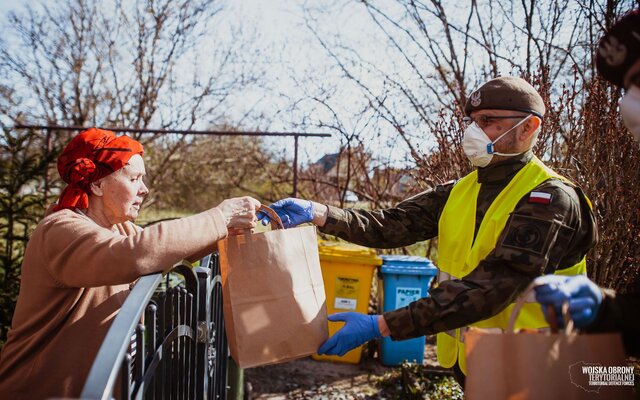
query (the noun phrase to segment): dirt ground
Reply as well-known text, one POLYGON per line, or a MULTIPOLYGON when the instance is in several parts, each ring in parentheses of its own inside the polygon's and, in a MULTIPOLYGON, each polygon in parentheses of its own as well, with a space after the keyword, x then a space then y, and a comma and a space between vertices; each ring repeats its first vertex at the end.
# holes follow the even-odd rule
MULTIPOLYGON (((310 357, 282 364, 248 369, 244 371, 247 398, 263 400, 290 399, 347 400, 354 399, 379 399, 384 397, 379 396, 380 389, 376 386, 376 382, 386 374, 398 368, 384 366, 378 361, 375 349, 370 347, 363 352, 363 357, 360 364, 356 365, 334 362, 315 361, 310 357)), ((425 369, 438 374, 450 374, 439 366, 436 360, 435 346, 428 343, 425 347, 425 359, 423 363, 425 369)))

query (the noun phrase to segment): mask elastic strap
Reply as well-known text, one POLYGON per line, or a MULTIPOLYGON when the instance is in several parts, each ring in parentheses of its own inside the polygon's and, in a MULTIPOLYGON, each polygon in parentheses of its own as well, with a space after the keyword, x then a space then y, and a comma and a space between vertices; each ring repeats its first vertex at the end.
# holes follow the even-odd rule
POLYGON ((521 154, 523 153, 508 153, 494 152, 490 154, 503 156, 510 157, 516 156, 521 154))
POLYGON ((494 144, 498 142, 500 140, 506 135, 510 132, 518 127, 528 120, 532 115, 530 113, 529 115, 525 117, 525 118, 508 130, 501 135, 495 140, 494 141, 487 144, 487 152, 488 154, 492 154, 504 156, 514 156, 520 154, 520 153, 513 154, 507 153, 499 153, 494 151, 494 144))

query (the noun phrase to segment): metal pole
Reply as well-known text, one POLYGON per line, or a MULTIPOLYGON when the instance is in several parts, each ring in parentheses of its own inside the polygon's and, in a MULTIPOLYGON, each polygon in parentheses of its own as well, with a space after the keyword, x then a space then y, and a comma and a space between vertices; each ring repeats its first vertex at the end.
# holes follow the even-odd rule
MULTIPOLYGON (((115 132, 146 133, 157 134, 205 135, 220 136, 294 136, 293 187, 292 196, 297 198, 298 192, 298 157, 299 137, 331 137, 331 134, 323 133, 278 132, 274 132, 218 131, 180 130, 158 129, 146 129, 130 128, 106 127, 105 129, 115 132)), ((88 129, 88 127, 78 126, 37 125, 23 124, 16 124, 13 129, 42 129, 47 131, 47 155, 51 150, 51 130, 55 130, 78 131, 88 129)), ((47 199, 49 186, 48 173, 48 168, 45 174, 45 202, 47 199)))
MULTIPOLYGON (((234 136, 287 136, 326 137, 330 137, 332 134, 322 133, 309 133, 287 132, 268 132, 246 131, 222 131, 182 130, 160 129, 127 128, 115 127, 101 127, 99 128, 115 132, 144 133, 155 134, 169 134, 192 135, 234 136)), ((13 129, 33 129, 77 131, 85 130, 91 127, 74 126, 40 125, 20 124, 16 124, 13 129)))
POLYGON ((297 135, 295 136, 294 137, 294 150, 293 173, 293 188, 292 197, 297 197, 297 192, 298 192, 297 188, 298 180, 298 148, 299 136, 297 135))
MULTIPOLYGON (((49 163, 47 162, 44 173, 44 203, 45 207, 48 207, 48 202, 49 180, 49 163)), ((52 144, 51 131, 50 129, 46 129, 46 150, 45 159, 48 159, 51 151, 52 144)))
POLYGON ((237 365, 233 359, 230 356, 228 360, 229 361, 227 369, 227 383, 228 387, 227 400, 243 400, 245 397, 244 370, 237 365))

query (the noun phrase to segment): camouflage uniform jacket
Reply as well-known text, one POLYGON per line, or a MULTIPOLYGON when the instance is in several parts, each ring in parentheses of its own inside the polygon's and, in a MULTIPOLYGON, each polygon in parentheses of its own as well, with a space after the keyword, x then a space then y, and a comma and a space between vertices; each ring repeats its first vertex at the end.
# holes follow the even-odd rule
MULTIPOLYGON (((535 277, 569 267, 579 262, 597 240, 595 218, 581 191, 557 179, 551 179, 537 186, 534 191, 551 194, 551 202, 547 204, 529 202, 529 196, 525 196, 518 202, 492 252, 466 277, 443 282, 426 297, 412 303, 406 307, 383 313, 395 341, 462 327, 497 314, 515 299, 535 277)), ((330 207, 327 222, 320 230, 351 242, 374 248, 396 248, 437 237, 439 218, 455 182, 450 182, 407 199, 393 208, 371 211, 330 207)), ((478 180, 481 186, 477 201, 475 235, 486 211, 499 193, 532 157, 532 153, 528 152, 478 170, 478 180)))

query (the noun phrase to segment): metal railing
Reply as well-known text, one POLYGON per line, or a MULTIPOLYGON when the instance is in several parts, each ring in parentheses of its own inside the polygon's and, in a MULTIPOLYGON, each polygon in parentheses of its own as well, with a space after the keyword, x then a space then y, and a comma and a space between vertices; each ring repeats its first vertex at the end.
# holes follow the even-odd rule
POLYGON ((222 309, 222 291, 218 258, 215 253, 202 259, 200 267, 193 268, 186 263, 176 265, 170 272, 182 276, 179 285, 171 285, 167 275, 165 290, 158 290, 165 279, 160 273, 142 277, 137 281, 112 324, 102 344, 90 371, 81 395, 81 399, 225 399, 227 390, 226 379, 228 351, 222 309))

